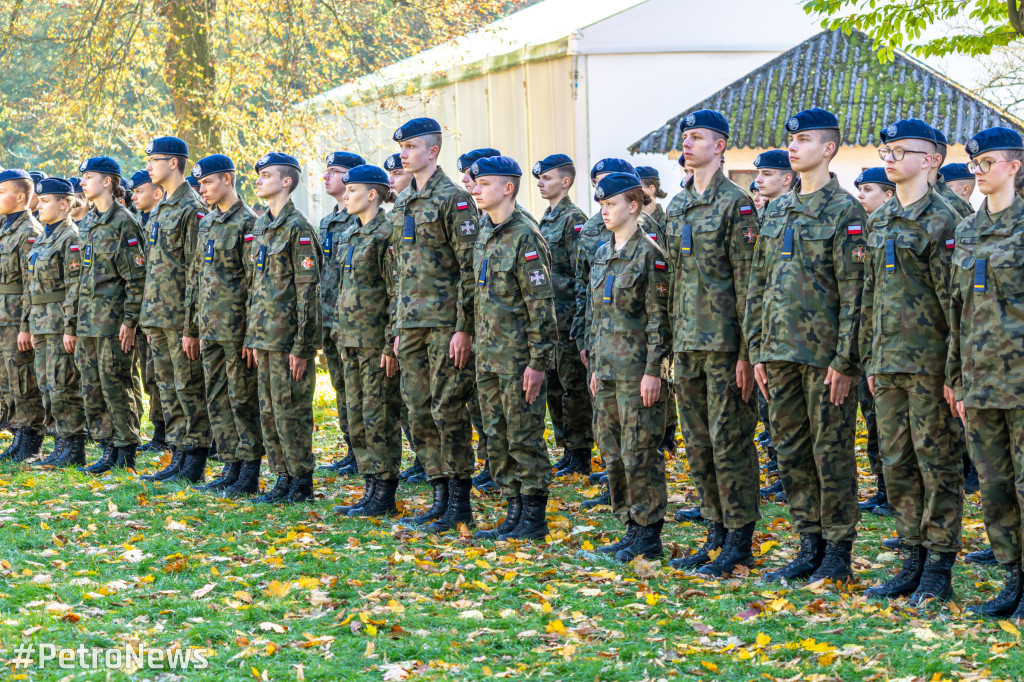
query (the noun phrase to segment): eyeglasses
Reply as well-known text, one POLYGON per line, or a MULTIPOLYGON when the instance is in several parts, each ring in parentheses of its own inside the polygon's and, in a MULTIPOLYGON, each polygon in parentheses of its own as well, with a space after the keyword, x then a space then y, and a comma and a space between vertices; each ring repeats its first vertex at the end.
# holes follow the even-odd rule
POLYGON ((927 155, 931 153, 914 150, 908 150, 901 147, 889 148, 891 147, 882 147, 878 149, 878 153, 881 160, 885 161, 891 155, 894 161, 902 161, 907 153, 923 154, 927 155))
POLYGON ((967 163, 968 170, 973 174, 976 173, 985 174, 990 171, 993 165, 1000 163, 1009 162, 1005 159, 1000 160, 984 160, 977 162, 972 160, 967 163))

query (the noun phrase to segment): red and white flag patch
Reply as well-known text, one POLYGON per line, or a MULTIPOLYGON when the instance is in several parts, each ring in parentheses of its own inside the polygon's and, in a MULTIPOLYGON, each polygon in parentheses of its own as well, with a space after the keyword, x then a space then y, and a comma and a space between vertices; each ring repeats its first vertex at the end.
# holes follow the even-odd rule
POLYGON ((69 246, 69 251, 73 252, 77 252, 80 250, 80 246, 77 244, 73 244, 69 246))
POLYGON ((754 211, 752 206, 748 205, 744 205, 739 208, 740 215, 745 216, 753 214, 754 211))
POLYGON ((665 270, 667 266, 665 261, 658 260, 654 260, 654 265, 656 270, 665 270))
POLYGON ((136 238, 132 238, 128 239, 127 244, 129 246, 137 246, 138 244, 138 239, 136 238))
POLYGON ((953 249, 955 245, 955 240, 952 238, 945 240, 945 246, 947 250, 949 249, 953 249))
POLYGON ((28 243, 32 244, 35 243, 36 239, 35 237, 30 237, 27 239, 28 243))
POLYGON ((310 245, 312 240, 308 237, 300 237, 299 240, 300 245, 310 245))
POLYGON ((530 261, 538 258, 538 253, 534 249, 533 251, 529 251, 525 253, 524 257, 526 261, 530 261))
POLYGON ((575 232, 579 232, 582 231, 583 227, 583 224, 579 224, 573 227, 575 232))
POLYGON ((862 226, 858 224, 850 224, 848 227, 848 234, 853 235, 858 235, 862 234, 862 226))
POLYGON ((244 240, 245 242, 249 242, 253 240, 255 236, 251 233, 244 235, 244 240))
POLYGON ((469 208, 469 203, 465 201, 458 201, 456 205, 457 210, 461 211, 466 210, 469 208))

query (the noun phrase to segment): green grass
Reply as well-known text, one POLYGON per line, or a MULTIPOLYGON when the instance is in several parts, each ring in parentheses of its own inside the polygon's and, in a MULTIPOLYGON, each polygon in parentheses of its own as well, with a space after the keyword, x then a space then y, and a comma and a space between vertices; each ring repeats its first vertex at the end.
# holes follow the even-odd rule
MULTIPOLYGON (((797 586, 768 589, 756 580, 765 567, 782 564, 795 549, 784 507, 766 503, 756 539, 764 555, 749 577, 708 583, 658 564, 631 566, 598 559, 581 548, 615 539, 622 530, 607 511, 581 512, 580 502, 600 492, 579 480, 555 483, 549 515, 553 533, 548 543, 510 545, 393 531, 391 524, 335 518, 332 505, 357 497, 361 480, 318 475, 316 504, 297 507, 267 507, 227 502, 174 485, 144 484, 134 476, 109 474, 97 479, 73 471, 41 472, 8 466, 0 471, 0 658, 15 679, 108 679, 106 670, 12 669, 13 648, 24 641, 70 647, 202 647, 210 658, 208 670, 179 673, 142 669, 133 679, 480 679, 488 676, 554 680, 737 679, 1015 679, 1024 671, 1017 637, 996 622, 968 618, 960 609, 1000 589, 1000 571, 957 564, 955 604, 916 610, 867 600, 861 592, 899 562, 878 544, 893 533, 893 521, 866 515, 856 549, 859 582, 843 593, 797 586)), ((317 391, 315 448, 321 461, 340 457, 327 377, 321 373, 317 391)), ((670 514, 693 498, 680 455, 670 461, 670 514)), ((703 526, 666 524, 665 540, 686 549, 703 541, 703 526)), ((964 545, 974 549, 984 538, 976 494, 969 502, 964 545)), ((503 511, 497 496, 474 497, 478 521, 495 524, 503 511)), ((427 504, 427 485, 400 487, 400 497, 414 505, 427 504)), ((157 462, 140 457, 140 469, 151 470, 157 462)), ((863 486, 874 489, 862 460, 863 486)))

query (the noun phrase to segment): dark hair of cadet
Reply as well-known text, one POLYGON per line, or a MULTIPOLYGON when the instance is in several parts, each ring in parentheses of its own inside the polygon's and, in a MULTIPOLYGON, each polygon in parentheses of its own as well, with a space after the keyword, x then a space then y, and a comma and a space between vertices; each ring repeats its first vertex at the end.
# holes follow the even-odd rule
POLYGON ((668 195, 661 187, 660 179, 652 178, 642 178, 641 181, 644 187, 648 188, 655 187, 655 196, 660 199, 665 199, 668 195))
POLYGON ((369 184, 368 187, 377 191, 381 203, 393 203, 397 199, 397 195, 389 185, 377 184, 369 184))
POLYGON ((33 191, 33 182, 31 179, 23 178, 16 178, 10 181, 13 183, 16 192, 25 194, 26 201, 31 199, 33 191))
POLYGON ((651 197, 645 193, 643 191, 642 187, 634 187, 622 193, 622 195, 628 203, 636 201, 641 208, 648 205, 653 201, 651 197))
POLYGON ((187 156, 171 155, 167 155, 169 158, 177 161, 177 169, 183 174, 185 174, 185 168, 187 161, 187 156))
POLYGON ((118 201, 125 200, 126 194, 125 190, 121 184, 118 176, 108 174, 107 177, 111 178, 111 192, 114 199, 118 201))
POLYGON ((291 178, 291 183, 288 188, 289 194, 293 193, 299 186, 299 170, 293 166, 278 166, 278 167, 282 181, 286 178, 291 178))
POLYGON ((1017 193, 1024 197, 1024 151, 1013 150, 1004 151, 1005 157, 1009 162, 1018 161, 1021 165, 1016 174, 1014 180, 1014 188, 1017 193))
POLYGON ((570 164, 568 165, 562 166, 556 169, 559 174, 563 177, 567 177, 570 179, 570 183, 569 188, 570 188, 574 185, 576 177, 576 169, 574 165, 570 164))

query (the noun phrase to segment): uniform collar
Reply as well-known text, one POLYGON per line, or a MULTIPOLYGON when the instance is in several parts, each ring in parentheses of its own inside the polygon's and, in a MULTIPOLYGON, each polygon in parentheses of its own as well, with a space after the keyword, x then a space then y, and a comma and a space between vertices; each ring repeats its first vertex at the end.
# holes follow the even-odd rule
POLYGON ((431 197, 433 191, 444 176, 444 172, 440 166, 437 166, 435 170, 422 189, 417 188, 416 180, 414 176, 409 186, 410 194, 410 198, 417 198, 426 199, 431 197))
MULTIPOLYGON (((279 227, 282 227, 291 214, 296 210, 293 201, 289 199, 278 215, 268 222, 267 229, 275 229, 279 227)), ((270 217, 268 212, 268 218, 270 217)))
POLYGON ((353 219, 357 228, 354 232, 362 234, 369 234, 376 230, 379 225, 387 220, 387 212, 381 208, 370 222, 364 225, 360 222, 359 218, 354 216, 353 219))
POLYGON ((234 204, 226 211, 222 212, 217 208, 214 209, 213 214, 213 220, 221 223, 225 222, 234 215, 239 212, 244 205, 244 201, 239 197, 234 204))
POLYGON ((724 182, 725 176, 720 166, 715 172, 708 187, 702 194, 698 194, 695 188, 692 175, 685 185, 687 196, 686 206, 690 207, 709 204, 713 201, 718 192, 720 185, 724 182))
POLYGON ((1018 226, 1024 223, 1024 199, 1017 193, 1012 204, 999 215, 997 219, 993 219, 988 210, 987 196, 984 200, 980 210, 976 213, 976 224, 981 230, 983 234, 1010 234, 1018 226))
POLYGON ((39 240, 36 244, 37 247, 41 244, 55 242, 68 230, 72 229, 73 223, 70 218, 66 218, 65 220, 54 224, 52 231, 48 234, 44 234, 43 238, 39 240))
POLYGON ((804 195, 802 200, 795 189, 777 199, 778 205, 784 209, 789 208, 792 212, 801 213, 813 218, 817 218, 828 204, 832 197, 839 189, 839 182, 835 173, 830 172, 830 180, 825 186, 810 195, 804 195))
POLYGON ((897 218, 916 223, 925 211, 937 197, 936 191, 934 187, 930 187, 924 196, 915 202, 905 207, 901 205, 897 196, 895 195, 880 208, 880 218, 887 220, 897 218))
POLYGON ((161 203, 165 203, 169 205, 175 205, 181 202, 188 194, 193 192, 192 188, 187 182, 183 182, 175 191, 172 195, 163 199, 161 203))
POLYGON ((95 223, 108 223, 112 220, 120 205, 116 200, 112 201, 110 207, 105 212, 101 213, 94 207, 91 211, 97 215, 95 223))
POLYGON ((23 216, 27 214, 27 211, 20 211, 15 213, 9 214, 5 216, 5 223, 4 228, 9 231, 23 216))
POLYGON ((571 206, 571 201, 567 194, 554 206, 548 206, 542 219, 554 219, 571 206))
POLYGON ((638 226, 635 232, 621 249, 616 251, 614 247, 614 236, 610 242, 612 252, 611 259, 620 259, 631 260, 634 256, 640 244, 641 237, 644 233, 642 229, 638 226))

